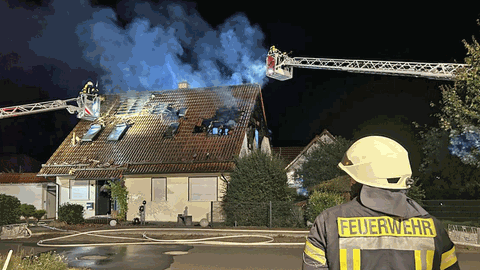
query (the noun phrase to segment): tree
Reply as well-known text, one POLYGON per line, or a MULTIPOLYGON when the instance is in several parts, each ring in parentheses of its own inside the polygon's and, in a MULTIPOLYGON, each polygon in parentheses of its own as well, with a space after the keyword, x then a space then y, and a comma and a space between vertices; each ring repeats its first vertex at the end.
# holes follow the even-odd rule
POLYGON ((42 209, 38 209, 40 210, 36 210, 33 216, 36 220, 35 224, 36 223, 38 223, 38 222, 46 213, 46 211, 42 209))
POLYGON ((342 170, 337 167, 338 163, 342 160, 343 156, 350 146, 352 142, 338 135, 333 143, 318 143, 318 146, 311 148, 312 150, 305 155, 306 160, 295 173, 303 179, 303 186, 307 188, 314 186, 323 182, 345 174, 342 170))
POLYGON ((293 204, 291 194, 288 190, 286 173, 284 161, 278 156, 274 155, 272 156, 260 150, 254 150, 253 152, 241 158, 235 159, 235 168, 230 176, 230 180, 226 182, 226 188, 222 202, 222 206, 225 213, 225 223, 230 226, 238 223, 240 226, 269 226, 270 220, 272 220, 276 226, 285 226, 285 223, 294 224, 292 210, 293 204), (269 216, 273 214, 273 218, 269 216))
MULTIPOLYGON (((459 69, 455 76, 454 85, 445 85, 441 86, 442 94, 441 109, 441 113, 437 114, 442 129, 450 132, 450 145, 449 149, 452 154, 460 157, 461 161, 465 163, 480 167, 480 129, 479 131, 480 123, 480 45, 473 36, 472 43, 468 43, 465 39, 463 42, 467 50, 467 56, 465 59, 466 67, 459 69)), ((480 26, 480 20, 476 21, 480 26)))
POLYGON ((24 217, 25 218, 27 225, 29 222, 29 218, 34 216, 35 215, 36 209, 34 205, 26 204, 25 203, 20 205, 20 215, 24 217))
POLYGON ((235 160, 235 168, 230 177, 230 179, 227 183, 225 194, 223 198, 224 201, 261 202, 276 201, 286 201, 290 199, 287 189, 287 179, 284 161, 275 155, 270 155, 259 150, 255 150, 250 154, 235 160))
POLYGON ((463 162, 459 157, 451 154, 448 149, 450 142, 449 131, 434 127, 424 127, 419 133, 422 152, 423 152, 422 159, 419 170, 419 177, 418 182, 424 187, 426 198, 431 199, 472 199, 477 198, 480 194, 480 172, 477 167, 463 162))
POLYGON ((116 181, 109 180, 108 185, 104 187, 111 192, 111 195, 114 200, 116 200, 119 206, 119 210, 118 219, 121 221, 125 220, 126 216, 126 214, 128 211, 128 193, 129 193, 125 185, 124 180, 120 180, 116 181))
POLYGON ((20 215, 19 210, 21 203, 19 199, 17 197, 9 195, 4 194, 0 194, 0 226, 16 223, 19 219, 20 215))

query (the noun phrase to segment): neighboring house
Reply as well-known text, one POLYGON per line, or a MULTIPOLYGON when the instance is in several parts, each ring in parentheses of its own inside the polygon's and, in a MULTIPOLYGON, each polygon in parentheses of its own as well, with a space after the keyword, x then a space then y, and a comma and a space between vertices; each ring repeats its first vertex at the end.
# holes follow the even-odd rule
POLYGON ((132 220, 138 213, 139 206, 146 200, 146 221, 176 221, 178 216, 188 206, 188 214, 193 216, 193 221, 198 221, 210 213, 211 201, 220 201, 225 187, 224 180, 229 180, 229 174, 234 168, 234 158, 244 155, 256 147, 270 151, 267 126, 260 86, 255 84, 191 89, 187 88, 150 92, 130 92, 119 95, 107 95, 101 106, 101 117, 93 122, 81 120, 41 169, 38 176, 55 176, 60 188, 60 203, 72 202, 85 206, 85 217, 110 214, 111 208, 110 194, 101 188, 111 179, 123 179, 129 193, 127 220, 132 220))
POLYGON ((288 181, 287 182, 289 186, 297 188, 297 193, 306 195, 307 193, 306 189, 303 188, 302 183, 303 179, 295 177, 295 171, 300 168, 306 159, 305 155, 322 144, 334 142, 335 138, 332 134, 325 129, 322 133, 316 136, 307 146, 303 147, 273 147, 272 149, 275 154, 278 154, 285 159, 288 163, 286 167, 288 181))
POLYGON ((0 194, 4 194, 14 196, 18 198, 22 204, 24 203, 34 205, 38 211, 41 209, 46 210, 46 218, 56 218, 56 194, 57 187, 55 183, 55 178, 53 177, 48 178, 36 176, 36 173, 0 173, 0 194))

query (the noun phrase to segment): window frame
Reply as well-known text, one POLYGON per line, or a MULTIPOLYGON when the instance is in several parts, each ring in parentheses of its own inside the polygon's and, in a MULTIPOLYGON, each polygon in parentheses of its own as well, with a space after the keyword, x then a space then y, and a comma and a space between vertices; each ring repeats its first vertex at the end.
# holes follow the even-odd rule
POLYGON ((69 200, 72 201, 86 201, 90 200, 90 185, 89 180, 78 180, 70 179, 69 182, 69 200), (82 199, 74 198, 73 199, 73 194, 72 190, 75 185, 75 181, 80 182, 86 182, 86 191, 87 195, 86 198, 80 198, 82 199))
POLYGON ((152 177, 151 180, 151 201, 154 202, 166 202, 168 198, 167 197, 167 178, 165 177, 152 177), (164 180, 164 199, 162 200, 155 200, 154 184, 154 180, 164 180))
POLYGON ((194 177, 188 177, 188 201, 191 202, 201 202, 218 201, 218 176, 196 176, 194 177), (193 200, 192 197, 193 193, 192 192, 193 190, 191 180, 197 178, 211 178, 211 180, 215 180, 214 193, 214 200, 209 199, 207 200, 201 200, 203 199, 197 200, 193 200))

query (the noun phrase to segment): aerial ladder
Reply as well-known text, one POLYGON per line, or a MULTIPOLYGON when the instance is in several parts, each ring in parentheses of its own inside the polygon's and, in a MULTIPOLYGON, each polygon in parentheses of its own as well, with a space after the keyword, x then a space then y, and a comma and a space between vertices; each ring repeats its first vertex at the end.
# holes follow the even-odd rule
POLYGON ((68 113, 74 114, 76 113, 78 118, 93 121, 100 116, 100 97, 98 94, 98 81, 95 87, 92 81, 88 81, 83 88, 78 97, 64 100, 58 100, 34 103, 23 105, 12 106, 0 108, 0 119, 5 118, 26 115, 63 109, 67 109, 68 113), (77 105, 67 104, 76 101, 77 105))
POLYGON ((454 80, 455 74, 458 70, 467 66, 466 64, 448 63, 431 63, 413 62, 391 61, 365 60, 333 59, 327 58, 292 57, 272 46, 269 51, 266 60, 267 69, 266 72, 267 77, 283 81, 293 78, 293 67, 327 70, 333 70, 364 73, 375 74, 420 77, 439 80, 454 80))

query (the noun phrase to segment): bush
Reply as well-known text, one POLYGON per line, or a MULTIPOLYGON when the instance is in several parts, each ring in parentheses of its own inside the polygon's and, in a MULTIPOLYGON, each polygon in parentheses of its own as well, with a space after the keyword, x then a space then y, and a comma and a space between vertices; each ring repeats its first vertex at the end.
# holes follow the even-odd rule
POLYGON ((20 214, 19 212, 19 208, 21 204, 20 200, 16 197, 4 194, 0 194, 0 226, 11 224, 13 224, 19 221, 20 214))
POLYGON ((306 215, 308 221, 313 222, 318 215, 323 211, 328 208, 341 204, 345 202, 345 198, 341 194, 334 192, 328 192, 314 191, 310 196, 308 201, 306 215))
POLYGON ((46 211, 42 209, 38 210, 36 210, 34 214, 33 213, 33 217, 36 219, 37 223, 46 213, 46 211))
POLYGON ((34 216, 34 215, 36 211, 36 207, 33 205, 28 204, 24 203, 25 204, 21 204, 19 208, 20 215, 24 217, 27 224, 28 224, 29 218, 34 216))
POLYGON ((67 223, 68 224, 79 224, 84 222, 84 209, 83 205, 66 203, 60 206, 58 216, 59 214, 59 221, 63 221, 67 223))

